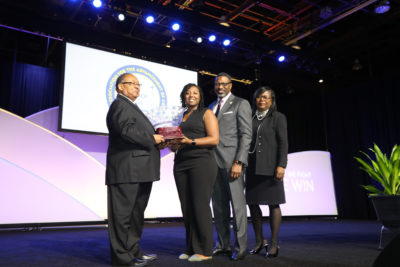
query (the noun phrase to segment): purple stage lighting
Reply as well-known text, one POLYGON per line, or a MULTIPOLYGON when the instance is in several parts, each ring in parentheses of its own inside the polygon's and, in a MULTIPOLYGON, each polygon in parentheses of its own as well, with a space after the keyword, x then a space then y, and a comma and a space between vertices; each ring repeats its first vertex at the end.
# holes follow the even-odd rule
POLYGON ((154 20, 154 16, 150 15, 149 14, 146 18, 146 22, 150 24, 154 22, 155 18, 154 20))
POLYGON ((225 39, 223 42, 224 47, 225 46, 229 46, 231 42, 229 39, 225 39))
POLYGON ((172 30, 177 31, 180 29, 180 24, 178 23, 173 23, 172 28, 172 30))
POLYGON ((377 5, 375 6, 374 11, 377 14, 381 14, 385 13, 390 10, 391 6, 390 7, 390 2, 388 1, 378 1, 377 5))
POLYGON ((285 59, 285 56, 281 55, 280 57, 279 55, 278 61, 281 62, 285 61, 286 57, 285 59))
POLYGON ((209 36, 208 39, 210 42, 214 42, 216 40, 216 36, 213 34, 209 36))

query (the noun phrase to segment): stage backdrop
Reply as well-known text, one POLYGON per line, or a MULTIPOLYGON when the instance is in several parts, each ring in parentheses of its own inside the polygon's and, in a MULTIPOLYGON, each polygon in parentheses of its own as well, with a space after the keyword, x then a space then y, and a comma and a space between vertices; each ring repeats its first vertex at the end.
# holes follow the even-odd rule
MULTIPOLYGON (((105 158, 107 146, 107 136, 91 135, 80 133, 57 132, 58 107, 29 116, 27 120, 0 109, 0 124, 3 128, 0 132, 0 200, 2 204, 0 208, 0 224, 9 224, 59 222, 97 221, 106 219, 106 188, 104 184, 105 158)), ((289 161, 284 181, 287 203, 282 206, 283 216, 304 215, 337 215, 336 205, 329 152, 319 151, 308 151, 289 154, 289 161)), ((182 215, 172 172, 174 155, 166 149, 162 151, 161 172, 161 181, 155 182, 145 217, 152 218, 181 217, 182 215)), ((263 214, 268 215, 268 210, 265 205, 263 214)))
POLYGON ((152 62, 144 60, 68 43, 66 43, 62 100, 61 104, 60 128, 67 130, 100 133, 108 133, 105 119, 110 105, 117 95, 115 84, 118 77, 125 73, 132 73, 137 77, 141 86, 140 97, 134 102, 147 114, 160 107, 174 107, 181 106, 180 97, 181 90, 188 83, 198 84, 197 72, 152 62))

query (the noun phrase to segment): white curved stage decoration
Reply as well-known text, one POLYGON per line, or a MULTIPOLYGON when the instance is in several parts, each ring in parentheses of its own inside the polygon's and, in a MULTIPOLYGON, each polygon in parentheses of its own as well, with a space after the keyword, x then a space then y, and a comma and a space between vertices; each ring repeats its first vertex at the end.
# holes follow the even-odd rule
MULTIPOLYGON (((107 146, 107 136, 57 131, 58 117, 58 107, 34 114, 24 119, 4 110, 0 109, 0 202, 0 224, 12 224, 58 222, 103 221, 107 216, 106 185, 104 185, 105 161, 107 146)), ((337 215, 337 212, 329 152, 319 151, 307 151, 290 154, 284 181, 287 204, 281 205, 283 215, 337 215)), ((154 183, 152 192, 145 216, 149 218, 182 217, 180 205, 173 177, 173 154, 166 149, 161 152, 162 156, 161 167, 161 180, 154 183)), ((268 215, 268 206, 263 206, 264 215, 268 215)))
POLYGON ((0 202, 1 224, 23 223, 58 222, 67 222, 87 220, 92 221, 103 220, 106 216, 106 204, 104 178, 105 167, 78 147, 57 135, 46 129, 4 110, 0 109, 0 171, 1 175, 0 202))
MULTIPOLYGON (((167 148, 160 152, 162 156, 161 165, 161 180, 153 184, 152 192, 149 201, 145 214, 145 218, 181 217, 182 215, 179 201, 173 175, 173 162, 174 156, 167 148)), ((49 130, 66 139, 97 159, 101 163, 105 166, 106 164, 106 154, 108 143, 108 136, 68 132, 61 132, 57 130, 57 126, 59 113, 59 108, 56 107, 39 112, 28 117, 26 119, 39 125, 49 130)), ((104 182, 104 173, 100 178, 101 185, 105 187, 104 182)), ((83 219, 80 221, 87 221, 87 219, 83 219)), ((103 198, 107 198, 105 194, 103 198)))

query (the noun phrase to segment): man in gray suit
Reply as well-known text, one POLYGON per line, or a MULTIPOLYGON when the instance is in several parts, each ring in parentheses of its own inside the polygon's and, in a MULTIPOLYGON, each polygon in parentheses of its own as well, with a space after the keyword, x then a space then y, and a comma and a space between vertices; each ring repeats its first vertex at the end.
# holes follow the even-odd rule
POLYGON ((127 73, 121 75, 116 82, 117 97, 110 106, 107 116, 107 125, 109 132, 109 144, 107 154, 106 181, 108 194, 108 226, 112 265, 135 266, 145 266, 149 261, 157 259, 157 255, 147 255, 142 252, 139 243, 141 238, 144 220, 144 212, 148 202, 153 182, 159 180, 160 174, 160 153, 156 145, 164 141, 163 137, 155 133, 153 126, 134 101, 140 96, 140 85, 138 80, 134 75, 127 73))
POLYGON ((220 141, 215 151, 215 156, 218 167, 218 171, 212 198, 212 203, 216 229, 218 236, 218 241, 213 251, 213 255, 226 254, 231 254, 232 252, 230 241, 230 204, 232 205, 235 237, 236 237, 235 250, 232 256, 232 260, 240 260, 244 258, 246 254, 247 244, 247 217, 246 202, 244 192, 244 169, 247 164, 248 152, 252 138, 251 113, 251 108, 248 101, 236 96, 231 93, 232 85, 231 75, 224 73, 219 73, 215 80, 215 91, 218 97, 210 106, 216 115, 218 119, 220 135, 220 141))

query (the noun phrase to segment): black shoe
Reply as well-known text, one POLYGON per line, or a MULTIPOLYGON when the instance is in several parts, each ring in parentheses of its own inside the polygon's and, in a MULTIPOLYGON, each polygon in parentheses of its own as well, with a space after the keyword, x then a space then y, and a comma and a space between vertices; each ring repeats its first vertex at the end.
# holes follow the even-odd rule
POLYGON ((263 243, 255 247, 253 250, 249 251, 249 255, 250 254, 252 255, 257 254, 264 248, 265 248, 267 253, 268 251, 268 245, 266 240, 264 240, 263 243))
POLYGON ((232 256, 231 259, 231 260, 235 261, 239 260, 243 260, 245 257, 246 256, 246 252, 238 253, 240 252, 235 251, 232 256))
MULTIPOLYGON (((279 252, 279 247, 278 245, 274 245, 276 246, 276 252, 274 253, 273 254, 268 251, 266 254, 266 257, 269 258, 273 258, 278 256, 279 252)), ((270 249, 272 247, 271 245, 270 249)))
POLYGON ((221 255, 230 255, 232 254, 232 250, 231 249, 215 248, 214 248, 212 252, 213 257, 214 256, 221 255))
POLYGON ((140 260, 151 261, 156 260, 158 258, 156 254, 144 254, 140 257, 138 257, 136 258, 140 260))
POLYGON ((144 266, 148 265, 148 261, 146 260, 142 260, 138 258, 134 258, 127 266, 144 266))

